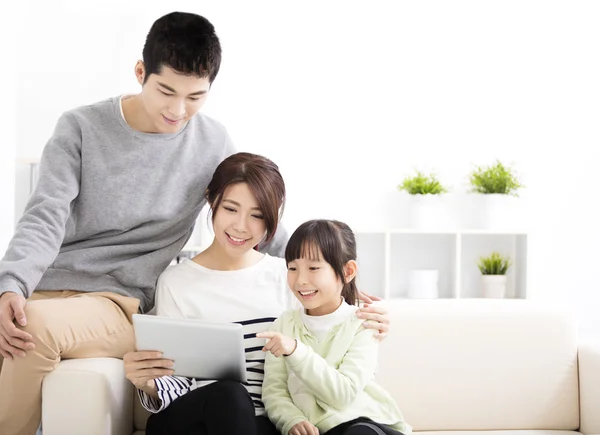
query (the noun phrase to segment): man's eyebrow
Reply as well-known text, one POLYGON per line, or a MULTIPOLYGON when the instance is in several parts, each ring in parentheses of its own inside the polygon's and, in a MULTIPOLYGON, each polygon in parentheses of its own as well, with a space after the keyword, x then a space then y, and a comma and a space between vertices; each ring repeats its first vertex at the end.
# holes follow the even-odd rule
POLYGON ((169 86, 161 82, 158 82, 159 85, 170 91, 174 93, 176 93, 176 90, 169 86))
MULTIPOLYGON (((171 87, 161 82, 157 82, 158 84, 167 90, 174 93, 177 93, 177 91, 171 87)), ((199 91, 190 94, 188 94, 193 96, 206 94, 208 92, 205 90, 201 90, 199 91)))

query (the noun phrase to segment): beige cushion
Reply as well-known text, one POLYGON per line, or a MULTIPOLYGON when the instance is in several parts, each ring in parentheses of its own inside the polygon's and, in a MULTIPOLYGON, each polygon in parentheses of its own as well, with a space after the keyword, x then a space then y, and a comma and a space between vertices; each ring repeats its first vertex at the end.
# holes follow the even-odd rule
POLYGON ((406 419, 417 430, 486 430, 534 429, 576 430, 579 424, 577 353, 577 332, 572 316, 559 309, 539 306, 528 301, 516 300, 441 300, 427 301, 405 300, 388 302, 393 323, 389 338, 383 341, 380 352, 380 367, 377 378, 393 395, 406 419))
POLYGON ((132 413, 133 385, 124 377, 124 366, 122 360, 110 358, 81 359, 65 360, 60 363, 57 369, 45 377, 42 390, 43 397, 42 406, 43 435, 131 435, 133 426, 132 413))

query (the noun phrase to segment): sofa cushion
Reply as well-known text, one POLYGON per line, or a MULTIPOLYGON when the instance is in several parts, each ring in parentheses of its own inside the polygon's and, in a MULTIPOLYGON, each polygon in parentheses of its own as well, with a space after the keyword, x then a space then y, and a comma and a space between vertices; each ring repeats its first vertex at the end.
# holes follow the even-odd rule
POLYGON ((65 360, 60 362, 56 370, 47 375, 44 380, 42 390, 42 405, 43 435, 131 435, 132 429, 133 385, 124 377, 124 366, 122 360, 113 358, 88 358, 65 360))
POLYGON ((381 343, 377 379, 395 398, 405 418, 417 431, 539 429, 576 430, 579 425, 577 350, 577 331, 572 314, 560 309, 522 300, 397 300, 388 302, 392 323, 389 337, 381 343))

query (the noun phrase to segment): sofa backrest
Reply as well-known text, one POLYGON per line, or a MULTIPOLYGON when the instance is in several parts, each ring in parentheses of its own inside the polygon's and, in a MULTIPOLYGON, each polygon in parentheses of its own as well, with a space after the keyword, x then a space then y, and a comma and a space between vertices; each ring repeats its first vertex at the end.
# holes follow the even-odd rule
POLYGON ((380 347, 377 381, 394 396, 407 422, 416 430, 484 430, 539 429, 572 430, 578 428, 579 418, 577 354, 577 329, 572 314, 564 309, 522 300, 474 300, 399 300, 386 302, 391 314, 391 331, 380 347))
MULTIPOLYGON (((391 317, 391 331, 380 347, 377 381, 394 396, 407 422, 416 430, 489 430, 536 429, 575 430, 579 424, 577 349, 577 329, 572 315, 562 309, 519 300, 398 300, 385 302, 391 317)), ((141 406, 136 397, 134 413, 136 430, 144 429, 148 413, 141 406)))

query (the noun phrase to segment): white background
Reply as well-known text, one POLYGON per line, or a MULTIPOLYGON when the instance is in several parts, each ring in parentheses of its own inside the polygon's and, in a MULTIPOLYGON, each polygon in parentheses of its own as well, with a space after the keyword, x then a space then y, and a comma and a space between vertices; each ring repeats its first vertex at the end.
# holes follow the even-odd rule
MULTIPOLYGON (((226 125, 239 149, 265 154, 280 165, 288 186, 289 200, 285 223, 291 228, 309 217, 333 217, 356 224, 394 225, 390 211, 398 197, 395 187, 412 168, 435 170, 456 194, 464 191, 468 172, 477 164, 488 164, 498 158, 514 167, 527 187, 521 194, 529 209, 531 258, 529 270, 534 297, 573 304, 580 314, 583 334, 597 334, 600 330, 599 242, 598 185, 600 94, 600 1, 429 1, 407 2, 362 1, 244 2, 218 1, 158 2, 57 0, 50 2, 30 1, 21 5, 19 13, 3 9, 0 20, 16 25, 16 34, 10 31, 17 57, 2 55, 3 91, 0 188, 3 210, 14 201, 11 160, 38 157, 61 112, 118 94, 139 91, 132 71, 153 20, 172 10, 195 12, 208 17, 215 25, 223 46, 223 64, 204 111, 226 125), (15 78, 3 78, 16 72, 17 96, 11 101, 15 78)), ((5 244, 12 231, 11 209, 0 217, 0 242, 5 244)))

